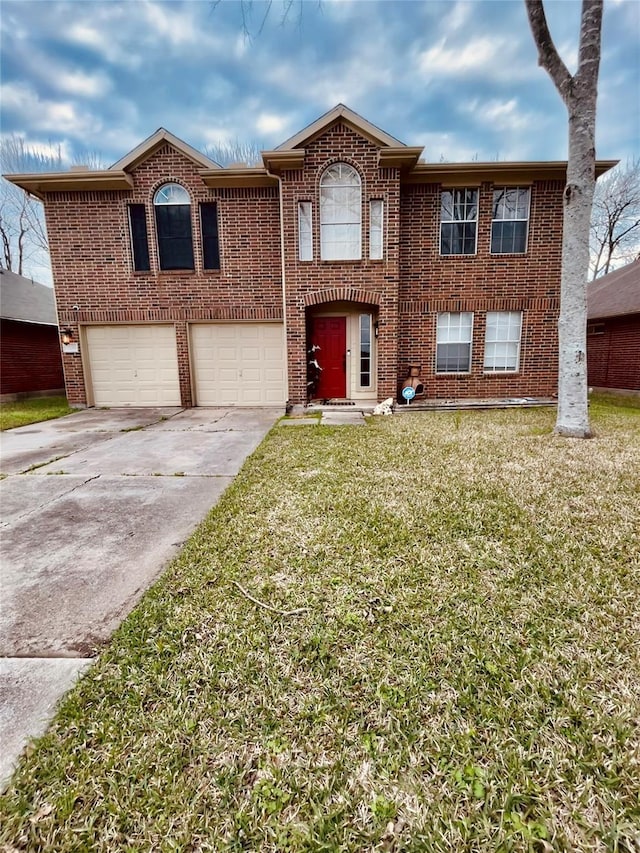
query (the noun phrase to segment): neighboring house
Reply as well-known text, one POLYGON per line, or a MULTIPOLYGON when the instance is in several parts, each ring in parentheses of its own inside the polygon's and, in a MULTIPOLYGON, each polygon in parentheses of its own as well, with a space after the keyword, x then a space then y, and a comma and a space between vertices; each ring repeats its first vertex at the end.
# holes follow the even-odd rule
POLYGON ((64 379, 62 367, 60 339, 58 329, 53 289, 7 270, 0 268, 0 395, 3 401, 31 395, 64 393, 64 379))
MULTIPOLYGON (((107 170, 9 176, 10 181, 44 200, 60 322, 72 329, 80 353, 63 356, 69 401, 89 405, 263 405, 304 404, 312 397, 355 402, 397 397, 411 366, 416 367, 427 398, 550 396, 556 392, 562 205, 567 166, 564 162, 504 163, 422 163, 422 147, 409 147, 340 104, 274 150, 262 152, 263 166, 222 168, 162 128, 107 170)), ((599 174, 615 164, 598 163, 599 174)))
POLYGON ((587 332, 588 382, 591 387, 640 391, 640 259, 631 263, 590 283, 588 289, 588 319, 587 332))

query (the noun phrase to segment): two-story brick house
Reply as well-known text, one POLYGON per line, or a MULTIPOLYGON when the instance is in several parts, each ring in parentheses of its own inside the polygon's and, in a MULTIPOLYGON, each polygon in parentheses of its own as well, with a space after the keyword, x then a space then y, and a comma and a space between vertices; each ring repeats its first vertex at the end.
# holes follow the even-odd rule
MULTIPOLYGON (((562 204, 565 162, 438 164, 420 162, 422 149, 405 145, 340 104, 274 150, 263 152, 263 166, 222 168, 162 128, 107 170, 11 176, 10 180, 44 200, 60 325, 79 347, 63 355, 67 392, 73 405, 265 405, 304 404, 311 398, 358 401, 397 397, 411 366, 417 367, 427 398, 550 396, 556 391, 562 204)), ((614 164, 598 163, 599 174, 614 164)))

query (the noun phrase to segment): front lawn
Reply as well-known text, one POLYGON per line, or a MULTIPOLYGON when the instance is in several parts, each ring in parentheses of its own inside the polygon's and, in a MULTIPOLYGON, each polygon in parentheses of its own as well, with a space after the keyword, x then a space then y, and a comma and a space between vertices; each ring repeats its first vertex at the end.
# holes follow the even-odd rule
POLYGON ((57 418, 75 411, 67 403, 66 396, 52 396, 26 399, 14 402, 0 403, 0 430, 5 430, 38 422, 57 418))
POLYGON ((640 411, 598 404, 594 409, 595 440, 575 441, 553 437, 553 410, 409 414, 371 420, 366 427, 277 427, 247 463, 239 477, 62 707, 52 728, 22 764, 0 806, 6 850, 71 851, 484 851, 613 851, 635 853, 640 849, 640 411))

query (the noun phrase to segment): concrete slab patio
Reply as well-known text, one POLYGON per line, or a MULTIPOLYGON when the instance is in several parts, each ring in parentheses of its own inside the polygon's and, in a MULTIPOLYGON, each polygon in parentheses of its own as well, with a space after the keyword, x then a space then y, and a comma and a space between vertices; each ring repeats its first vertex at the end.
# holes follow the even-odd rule
POLYGON ((2 682, 0 729, 3 761, 0 767, 1 788, 27 740, 41 733, 59 698, 131 609, 216 501, 283 411, 279 410, 167 409, 92 410, 2 433, 1 471, 8 474, 0 483, 1 518, 2 604, 0 611, 0 650, 2 682))

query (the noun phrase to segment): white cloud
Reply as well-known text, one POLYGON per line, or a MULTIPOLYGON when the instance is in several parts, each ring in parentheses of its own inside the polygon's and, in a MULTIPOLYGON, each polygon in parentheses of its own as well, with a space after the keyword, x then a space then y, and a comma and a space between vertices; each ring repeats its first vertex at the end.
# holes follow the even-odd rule
POLYGON ((0 86, 0 97, 3 103, 3 108, 26 122, 31 129, 50 133, 56 137, 66 134, 80 138, 96 132, 101 126, 101 122, 94 116, 87 112, 81 114, 73 103, 65 101, 44 100, 25 83, 11 82, 0 86))
POLYGON ((58 69, 51 76, 51 80, 59 89, 70 94, 88 98, 97 97, 103 97, 111 89, 112 85, 110 78, 104 72, 91 73, 80 70, 66 70, 58 69))
POLYGON ((531 127, 531 120, 532 116, 524 111, 515 97, 505 101, 494 99, 484 100, 476 98, 465 102, 461 106, 463 111, 472 115, 476 121, 498 130, 519 131, 531 127))
POLYGON ((497 61, 502 46, 500 40, 493 38, 479 37, 470 40, 463 45, 447 47, 447 38, 442 38, 436 45, 421 53, 418 58, 418 68, 424 74, 432 77, 438 75, 462 76, 472 73, 484 71, 497 61))
POLYGON ((442 25, 442 30, 446 32, 454 32, 465 27, 471 18, 473 8, 472 4, 463 0, 459 0, 451 5, 451 9, 443 20, 442 25))
POLYGON ((112 38, 109 32, 95 27, 89 24, 77 21, 66 30, 66 37, 73 43, 92 49, 112 64, 134 70, 140 67, 143 59, 141 53, 134 51, 130 51, 121 47, 116 39, 115 34, 112 38))
POLYGON ((198 32, 194 24, 193 18, 188 14, 187 7, 182 7, 176 12, 176 7, 166 3, 154 3, 147 0, 139 1, 138 9, 142 11, 146 19, 147 24, 153 28, 156 34, 166 39, 173 45, 181 45, 198 41, 198 32))
POLYGON ((284 133, 284 129, 288 126, 288 119, 284 116, 271 113, 261 113, 256 120, 256 127, 259 132, 266 135, 277 133, 284 133))

